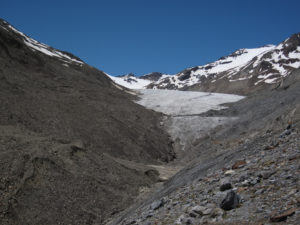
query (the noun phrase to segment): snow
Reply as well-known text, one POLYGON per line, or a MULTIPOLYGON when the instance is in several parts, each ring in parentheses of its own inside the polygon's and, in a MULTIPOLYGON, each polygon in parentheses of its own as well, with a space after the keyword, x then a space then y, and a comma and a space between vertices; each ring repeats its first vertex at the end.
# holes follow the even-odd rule
MULTIPOLYGON (((300 68, 300 61, 299 61, 292 63, 288 64, 288 66, 290 66, 294 68, 300 68)), ((300 58, 300 57, 299 56, 299 58, 300 58)))
POLYGON ((136 101, 137 103, 146 107, 147 108, 164 113, 165 114, 176 116, 183 115, 195 115, 203 113, 209 110, 220 110, 226 107, 219 105, 225 103, 238 101, 244 98, 243 96, 228 94, 215 93, 203 92, 181 91, 175 90, 161 90, 143 89, 145 90, 139 90, 140 94, 140 100, 136 101))
POLYGON ((148 85, 153 82, 148 80, 136 78, 137 77, 129 77, 131 81, 130 82, 125 80, 127 78, 121 77, 117 77, 106 74, 106 75, 111 79, 117 84, 124 87, 131 89, 141 89, 146 88, 144 87, 148 85))
POLYGON ((259 48, 247 49, 242 49, 235 52, 236 53, 242 53, 241 55, 235 56, 229 56, 224 59, 221 59, 215 62, 202 66, 196 71, 191 74, 195 75, 201 75, 208 76, 208 74, 212 74, 219 73, 229 70, 235 69, 239 70, 238 69, 244 66, 255 57, 264 53, 274 48, 276 46, 270 45, 259 48), (212 68, 204 71, 204 68, 208 66, 212 66, 212 68))
MULTIPOLYGON (((249 66, 254 58, 258 57, 259 60, 266 52, 273 50, 277 47, 274 45, 268 45, 260 48, 246 49, 241 49, 228 56, 211 63, 207 64, 203 66, 199 66, 195 71, 190 68, 190 78, 182 81, 178 79, 183 74, 181 73, 174 76, 171 75, 163 77, 153 84, 159 85, 162 88, 169 84, 163 82, 167 79, 169 83, 174 85, 178 88, 181 88, 185 86, 191 86, 202 81, 200 81, 201 76, 207 77, 212 75, 214 76, 224 72, 228 72, 224 76, 217 78, 219 79, 226 78, 224 77, 235 75, 238 71, 249 66)), ((230 79, 230 83, 231 82, 248 79, 251 77, 243 77, 245 78, 234 79, 230 79)))
POLYGON ((47 55, 51 57, 56 57, 67 63, 74 62, 79 64, 83 64, 83 62, 73 58, 59 51, 54 49, 47 45, 39 42, 31 38, 30 38, 23 33, 19 31, 10 25, 7 26, 14 32, 18 34, 23 37, 24 43, 29 47, 35 51, 35 50, 47 55))
POLYGON ((275 82, 278 78, 270 78, 272 79, 267 79, 263 81, 266 83, 267 83, 271 84, 275 82))
POLYGON ((291 52, 289 54, 289 58, 296 58, 300 59, 300 50, 298 46, 297 51, 291 52))
POLYGON ((252 77, 240 77, 242 78, 234 79, 236 80, 230 79, 229 82, 231 82, 240 81, 249 79, 250 78, 252 77))

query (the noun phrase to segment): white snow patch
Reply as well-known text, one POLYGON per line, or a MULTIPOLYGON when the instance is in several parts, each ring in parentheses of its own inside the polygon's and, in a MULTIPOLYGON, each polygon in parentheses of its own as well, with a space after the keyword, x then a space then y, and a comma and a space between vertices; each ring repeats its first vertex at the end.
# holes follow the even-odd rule
POLYGON ((130 77, 126 78, 122 77, 117 77, 106 74, 110 79, 111 79, 117 84, 124 87, 131 89, 142 89, 144 88, 151 83, 151 81, 143 79, 141 79, 134 77, 130 77))
POLYGON ((234 79, 230 79, 229 82, 233 82, 245 80, 250 79, 250 77, 241 77, 243 78, 234 79))

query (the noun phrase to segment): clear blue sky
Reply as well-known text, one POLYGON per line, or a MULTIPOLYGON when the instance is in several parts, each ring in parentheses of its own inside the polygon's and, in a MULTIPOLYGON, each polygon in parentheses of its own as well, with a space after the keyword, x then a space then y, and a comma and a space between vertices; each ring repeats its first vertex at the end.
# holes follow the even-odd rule
POLYGON ((78 56, 89 64, 113 75, 118 75, 132 72, 139 75, 155 71, 174 74, 188 67, 200 65, 213 61, 240 48, 249 48, 261 46, 267 44, 277 44, 294 33, 300 32, 300 0, 168 0, 69 0, 54 0, 50 1, 36 0, 1 0, 0 17, 6 20, 20 30, 37 40, 59 49, 71 52, 78 56))

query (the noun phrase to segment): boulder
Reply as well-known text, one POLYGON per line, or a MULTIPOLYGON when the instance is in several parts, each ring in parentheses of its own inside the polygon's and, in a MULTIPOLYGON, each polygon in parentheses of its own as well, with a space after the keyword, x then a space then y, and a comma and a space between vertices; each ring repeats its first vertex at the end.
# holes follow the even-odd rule
POLYGON ((221 207, 222 209, 227 211, 238 207, 240 200, 240 196, 237 194, 232 190, 228 192, 226 196, 223 200, 220 205, 220 209, 221 207))

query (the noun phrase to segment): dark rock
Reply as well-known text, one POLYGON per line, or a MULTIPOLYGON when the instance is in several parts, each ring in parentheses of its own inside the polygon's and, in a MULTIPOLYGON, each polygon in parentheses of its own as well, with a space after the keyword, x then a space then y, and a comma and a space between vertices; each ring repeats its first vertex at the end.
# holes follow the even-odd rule
POLYGON ((224 210, 230 210, 238 207, 240 201, 240 197, 235 192, 231 190, 232 191, 228 192, 226 196, 223 200, 220 205, 220 209, 221 208, 224 210))
POLYGON ((280 134, 280 138, 287 136, 291 134, 291 130, 289 129, 287 130, 286 130, 280 134))
POLYGON ((183 224, 185 224, 189 225, 194 224, 194 219, 192 218, 183 218, 182 221, 183 224))
POLYGON ((232 187, 231 183, 227 182, 229 183, 225 183, 220 186, 220 191, 223 191, 231 189, 232 187))
POLYGON ((200 214, 198 214, 193 211, 192 210, 189 214, 190 217, 194 217, 194 218, 198 216, 200 214))

